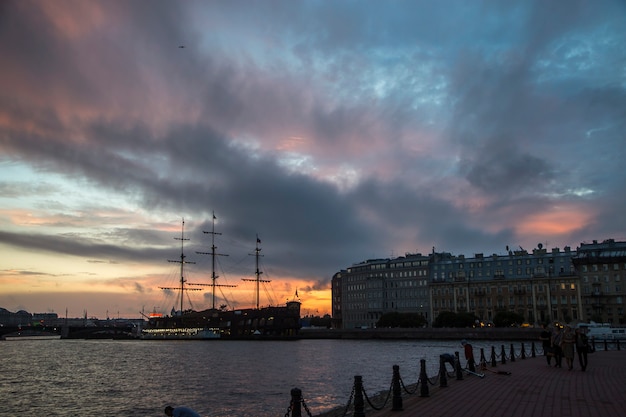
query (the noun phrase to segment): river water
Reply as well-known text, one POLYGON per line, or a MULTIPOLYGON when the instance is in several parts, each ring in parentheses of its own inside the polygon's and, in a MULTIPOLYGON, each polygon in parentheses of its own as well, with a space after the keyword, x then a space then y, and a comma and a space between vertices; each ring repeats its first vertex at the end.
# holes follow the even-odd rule
MULTIPOLYGON (((457 341, 310 340, 288 341, 138 341, 90 340, 22 340, 0 342, 0 383, 1 415, 40 416, 162 416, 165 405, 186 405, 198 411, 202 416, 221 417, 230 416, 249 417, 284 416, 289 405, 291 388, 301 388, 304 400, 313 415, 347 404, 356 375, 361 375, 366 393, 371 395, 389 388, 393 365, 399 365, 402 379, 406 385, 417 382, 420 370, 420 360, 425 358, 428 377, 437 375, 439 354, 463 350, 457 341)), ((508 356, 510 342, 473 342, 477 361, 482 347, 489 360, 492 345, 499 354, 503 343, 508 356)), ((522 343, 515 342, 515 348, 518 353, 522 343)))

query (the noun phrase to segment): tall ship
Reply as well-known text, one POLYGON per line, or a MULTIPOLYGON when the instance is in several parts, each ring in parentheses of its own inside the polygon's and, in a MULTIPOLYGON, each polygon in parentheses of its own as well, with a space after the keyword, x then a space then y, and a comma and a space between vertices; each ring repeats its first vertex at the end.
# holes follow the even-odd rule
POLYGON ((145 317, 147 322, 141 331, 141 338, 148 340, 165 340, 182 339, 186 340, 239 339, 259 339, 284 340, 297 339, 301 327, 300 320, 300 312, 301 302, 296 297, 282 306, 260 307, 260 284, 268 281, 261 279, 261 272, 259 268, 260 246, 261 241, 257 235, 255 252, 256 266, 255 279, 244 279, 255 282, 256 308, 233 309, 227 310, 224 305, 216 309, 216 289, 220 287, 234 287, 234 285, 218 284, 215 269, 215 258, 222 255, 216 252, 215 235, 220 235, 215 230, 216 215, 212 215, 212 231, 203 233, 211 234, 212 238, 211 252, 197 252, 201 254, 212 255, 212 269, 211 282, 207 284, 191 284, 185 278, 185 265, 193 262, 187 261, 184 252, 184 241, 188 240, 184 234, 184 219, 182 223, 180 238, 174 238, 181 241, 181 259, 168 261, 180 264, 180 279, 177 287, 159 287, 160 289, 178 292, 180 302, 179 311, 173 308, 170 316, 154 312, 145 317), (201 291, 200 285, 212 287, 212 307, 201 311, 190 309, 185 310, 183 302, 185 293, 189 291, 201 291))

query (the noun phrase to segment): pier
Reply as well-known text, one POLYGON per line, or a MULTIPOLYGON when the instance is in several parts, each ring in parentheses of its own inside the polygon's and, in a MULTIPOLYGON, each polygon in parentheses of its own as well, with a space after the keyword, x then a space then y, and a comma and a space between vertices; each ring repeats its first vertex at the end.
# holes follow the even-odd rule
MULTIPOLYGON (((563 368, 556 368, 554 358, 550 367, 545 357, 538 352, 534 358, 530 352, 522 358, 518 357, 511 361, 492 363, 487 352, 487 367, 483 371, 477 366, 476 372, 485 376, 472 375, 463 370, 461 379, 455 372, 445 372, 448 377, 443 385, 438 381, 429 381, 427 390, 414 385, 407 391, 403 382, 401 398, 397 398, 399 391, 395 388, 372 397, 371 393, 364 393, 365 401, 355 395, 355 402, 360 401, 364 407, 357 409, 354 405, 335 409, 318 415, 318 417, 356 417, 441 416, 488 417, 493 416, 536 417, 546 415, 576 417, 600 417, 624 415, 626 408, 626 350, 606 349, 602 344, 598 344, 596 352, 588 355, 588 368, 583 373, 575 355, 573 370, 568 370, 563 359, 563 368)), ((306 406, 306 387, 301 387, 304 406, 302 416, 311 416, 306 406)), ((477 361, 481 352, 475 352, 477 361)), ((390 379, 392 374, 392 364, 390 364, 390 379)), ((394 378, 398 369, 393 368, 394 378)))

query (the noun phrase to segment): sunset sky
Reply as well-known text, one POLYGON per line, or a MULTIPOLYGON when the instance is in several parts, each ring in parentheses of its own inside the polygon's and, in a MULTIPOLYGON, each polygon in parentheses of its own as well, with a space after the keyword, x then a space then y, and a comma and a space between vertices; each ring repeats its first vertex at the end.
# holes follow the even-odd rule
MULTIPOLYGON (((52 1, 1 1, 0 6, 0 306, 11 311, 56 312, 61 316, 138 317, 140 311, 171 311, 176 297, 157 287, 177 285, 180 265, 166 261, 180 259, 181 221, 185 219, 185 248, 188 282, 209 283, 212 257, 195 253, 210 251, 212 212, 216 217, 218 259, 219 283, 238 286, 218 292, 219 302, 245 308, 254 305, 253 284, 240 278, 254 278, 256 237, 261 240, 263 280, 271 280, 261 292, 261 304, 282 304, 298 291, 304 315, 330 313, 330 279, 335 272, 367 259, 444 250, 454 254, 505 253, 505 247, 575 247, 595 239, 626 240, 626 7, 624 0, 424 1, 52 1)), ((210 308, 211 291, 189 293, 194 309, 210 308)))

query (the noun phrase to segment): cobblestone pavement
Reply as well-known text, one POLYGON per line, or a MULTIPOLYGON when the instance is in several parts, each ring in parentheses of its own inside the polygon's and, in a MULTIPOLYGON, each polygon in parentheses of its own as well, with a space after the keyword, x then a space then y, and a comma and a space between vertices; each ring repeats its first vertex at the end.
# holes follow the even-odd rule
MULTIPOLYGON (((488 417, 492 416, 523 417, 555 416, 562 417, 601 417, 626 416, 626 351, 598 351, 588 356, 589 362, 586 371, 582 371, 575 356, 574 370, 568 370, 563 360, 563 368, 554 368, 554 359, 550 367, 543 356, 521 359, 494 367, 488 366, 484 378, 464 373, 463 380, 456 380, 455 376, 448 378, 448 386, 443 388, 436 385, 429 385, 429 397, 420 397, 420 390, 410 396, 403 392, 403 410, 392 411, 391 402, 379 411, 369 409, 364 412, 367 417, 396 417, 401 416, 454 417, 488 417), (506 370, 511 375, 503 375, 506 370)), ((346 416, 353 416, 351 409, 346 416)))

